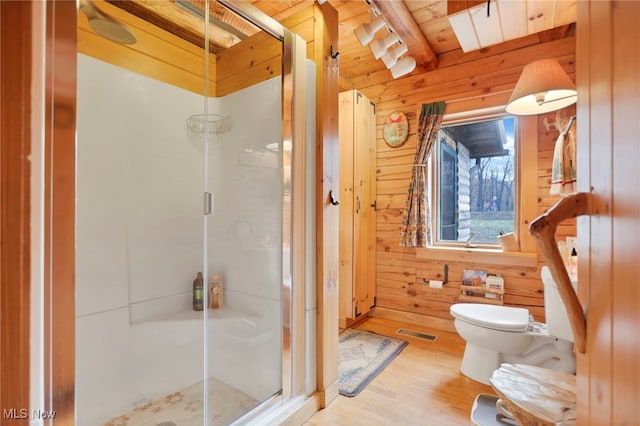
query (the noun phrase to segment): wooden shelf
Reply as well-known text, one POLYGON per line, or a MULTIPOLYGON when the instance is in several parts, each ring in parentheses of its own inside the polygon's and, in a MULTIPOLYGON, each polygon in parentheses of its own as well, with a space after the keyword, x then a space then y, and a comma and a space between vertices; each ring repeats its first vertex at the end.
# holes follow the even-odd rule
POLYGON ((454 261, 469 262, 503 266, 532 267, 536 267, 538 262, 537 253, 513 252, 506 252, 496 249, 466 248, 461 246, 453 247, 442 247, 415 248, 417 259, 424 259, 436 261, 454 261))
POLYGON ((499 305, 503 305, 504 290, 477 286, 461 285, 460 288, 461 293, 459 297, 460 301, 476 303, 481 303, 499 305), (485 296, 488 294, 492 294, 497 296, 494 298, 485 296))

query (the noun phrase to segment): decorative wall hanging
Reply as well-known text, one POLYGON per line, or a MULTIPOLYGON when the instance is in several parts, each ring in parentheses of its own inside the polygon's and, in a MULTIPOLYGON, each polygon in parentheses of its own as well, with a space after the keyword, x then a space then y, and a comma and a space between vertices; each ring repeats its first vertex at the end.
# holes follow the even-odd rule
POLYGON ((407 117, 403 112, 397 111, 389 115, 386 120, 383 129, 383 133, 385 141, 390 147, 395 148, 402 146, 408 138, 409 128, 407 117))

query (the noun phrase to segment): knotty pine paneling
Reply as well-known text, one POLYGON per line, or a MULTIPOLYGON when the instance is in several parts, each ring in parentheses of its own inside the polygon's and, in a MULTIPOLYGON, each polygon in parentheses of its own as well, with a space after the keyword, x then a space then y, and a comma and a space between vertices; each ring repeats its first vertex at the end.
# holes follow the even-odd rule
MULTIPOLYGON (((137 41, 134 45, 124 45, 110 41, 98 35, 89 27, 87 16, 83 13, 78 13, 78 52, 146 76, 198 94, 203 94, 205 87, 205 67, 204 50, 121 9, 103 1, 97 1, 96 6, 117 20, 127 25, 135 34, 137 41)), ((209 55, 208 94, 215 94, 215 55, 209 55)))
MULTIPOLYGON (((540 278, 541 259, 535 268, 488 265, 477 262, 457 262, 427 261, 416 258, 415 249, 399 247, 400 229, 416 146, 416 129, 421 104, 446 99, 448 113, 492 107, 505 104, 524 66, 533 58, 556 57, 570 77, 575 77, 575 36, 571 33, 567 37, 543 43, 536 37, 528 37, 511 43, 513 51, 503 46, 468 55, 453 52, 442 56, 439 70, 423 74, 414 72, 411 76, 395 81, 389 79, 386 72, 354 78, 351 83, 376 103, 377 141, 376 175, 377 185, 377 289, 376 306, 451 320, 449 309, 452 304, 457 302, 463 269, 480 269, 492 273, 501 273, 505 279, 505 305, 527 307, 537 320, 544 320, 543 285, 540 278), (404 112, 409 119, 409 140, 400 148, 389 148, 382 136, 382 127, 387 116, 397 110, 404 112), (448 265, 448 282, 443 289, 430 289, 426 283, 431 279, 444 280, 444 264, 448 265)), ((549 194, 552 155, 558 133, 555 128, 547 129, 544 125, 544 115, 538 118, 537 135, 537 214, 543 214, 559 199, 549 194)), ((558 238, 575 235, 575 220, 559 227, 558 238)), ((555 122, 555 112, 546 115, 547 122, 555 122)))
POLYGON ((227 69, 230 73, 227 78, 217 81, 217 88, 216 95, 220 97, 251 86, 282 74, 282 62, 281 55, 282 47, 281 43, 272 38, 266 43, 257 43, 256 46, 262 44, 265 49, 261 48, 253 49, 246 52, 264 52, 266 49, 271 55, 256 55, 262 57, 255 61, 252 57, 256 56, 251 54, 242 56, 243 61, 237 61, 240 55, 234 54, 233 50, 234 46, 224 51, 224 55, 220 54, 218 63, 219 69, 227 69), (238 70, 244 70, 239 73, 238 70))
MULTIPOLYGON (((282 74, 282 43, 267 33, 262 32, 250 37, 218 54, 216 62, 217 66, 216 95, 223 96, 282 74)), ((310 44, 313 40, 314 16, 314 7, 306 7, 305 9, 284 20, 283 25, 307 41, 307 57, 311 57, 310 44)))
MULTIPOLYGON (((87 18, 83 13, 79 13, 79 29, 78 48, 79 52, 198 94, 203 94, 205 73, 204 50, 117 7, 100 0, 97 5, 119 21, 124 23, 134 31, 137 39, 135 44, 127 46, 112 42, 99 36, 89 27, 87 18)), ((209 78, 208 95, 213 96, 224 96, 281 74, 281 64, 282 44, 270 35, 261 32, 216 55, 209 55, 209 78)), ((284 20, 283 24, 308 42, 307 57, 312 57, 314 19, 312 6, 307 8, 284 20)))
POLYGON ((578 172, 580 192, 589 192, 595 203, 592 215, 579 218, 580 299, 587 313, 587 328, 586 353, 577 356, 577 425, 634 425, 640 418, 640 365, 637 358, 640 351, 640 293, 638 282, 640 267, 638 260, 640 225, 640 145, 637 138, 640 133, 640 86, 638 78, 640 71, 640 2, 612 1, 578 2, 578 19, 581 27, 578 36, 578 59, 579 95, 577 129, 579 163, 578 172))

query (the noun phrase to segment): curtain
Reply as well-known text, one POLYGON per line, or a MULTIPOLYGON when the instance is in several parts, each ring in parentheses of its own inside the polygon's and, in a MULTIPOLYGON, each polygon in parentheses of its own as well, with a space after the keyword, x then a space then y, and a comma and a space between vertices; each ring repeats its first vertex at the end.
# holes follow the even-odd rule
POLYGON ((419 127, 417 133, 417 148, 412 171, 412 176, 409 187, 407 200, 402 222, 400 245, 404 247, 426 247, 431 240, 430 217, 427 195, 427 183, 426 174, 427 162, 440 128, 445 108, 445 101, 428 104, 423 104, 419 120, 419 127))

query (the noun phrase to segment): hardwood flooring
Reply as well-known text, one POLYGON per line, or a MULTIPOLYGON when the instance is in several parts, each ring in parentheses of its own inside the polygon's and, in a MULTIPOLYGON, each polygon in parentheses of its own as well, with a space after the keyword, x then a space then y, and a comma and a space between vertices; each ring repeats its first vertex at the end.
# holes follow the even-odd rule
POLYGON ((471 407, 476 396, 481 393, 496 395, 492 388, 472 380, 461 374, 459 369, 465 343, 457 334, 387 319, 369 317, 354 326, 357 328, 404 339, 410 342, 398 357, 388 366, 357 396, 350 398, 340 395, 326 408, 313 415, 305 424, 306 426, 373 425, 405 426, 422 425, 446 426, 451 425, 469 425, 471 407), (439 336, 435 343, 395 333, 400 327, 439 336))

